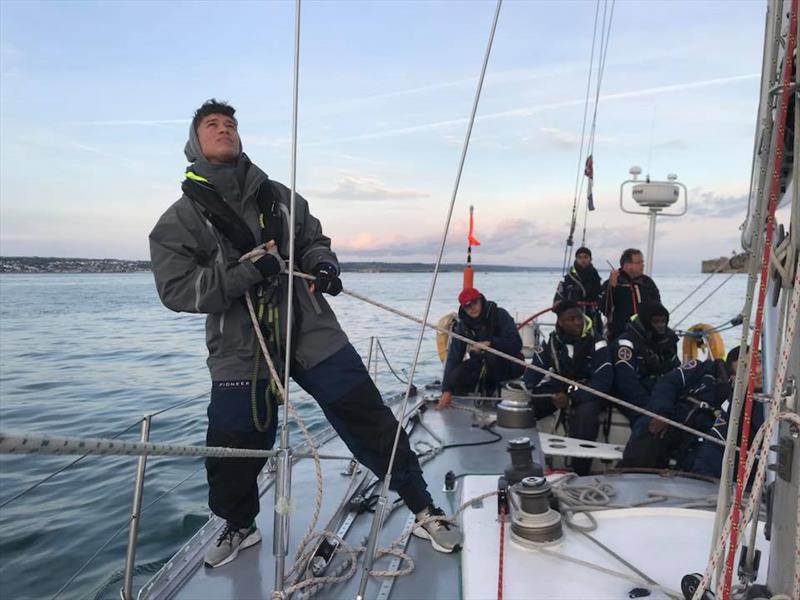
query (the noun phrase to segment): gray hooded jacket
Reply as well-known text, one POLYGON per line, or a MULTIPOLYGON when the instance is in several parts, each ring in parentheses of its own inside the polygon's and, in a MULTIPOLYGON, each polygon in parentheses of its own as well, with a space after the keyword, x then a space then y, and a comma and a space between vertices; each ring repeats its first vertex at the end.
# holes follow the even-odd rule
MULTIPOLYGON (((249 289, 255 302, 255 290, 262 281, 262 275, 251 261, 238 262, 239 253, 225 237, 211 225, 194 201, 184 195, 162 215, 149 236, 152 266, 158 293, 163 303, 174 312, 206 313, 206 342, 209 354, 207 361, 213 381, 248 379, 252 377, 257 340, 243 297, 249 289)), ((209 163, 202 154, 194 128, 190 126, 190 136, 184 152, 194 172, 208 180, 250 228, 256 240, 261 240, 256 193, 267 176, 242 152, 234 165, 217 165, 209 163)), ((305 369, 311 368, 343 347, 348 340, 325 298, 318 292, 312 294, 304 280, 295 279, 295 310, 299 310, 299 327, 293 329, 293 353, 296 364, 305 369)), ((330 239, 323 234, 320 222, 309 212, 307 200, 296 194, 295 217, 295 252, 296 268, 309 273, 322 262, 338 266, 336 255, 330 250, 330 239)), ((279 251, 284 258, 288 257, 290 191, 280 183, 270 182, 279 206, 282 233, 279 251)), ((277 285, 276 300, 279 306, 282 343, 285 347, 288 275, 281 275, 277 285)), ((262 357, 258 377, 266 377, 266 367, 262 357)))

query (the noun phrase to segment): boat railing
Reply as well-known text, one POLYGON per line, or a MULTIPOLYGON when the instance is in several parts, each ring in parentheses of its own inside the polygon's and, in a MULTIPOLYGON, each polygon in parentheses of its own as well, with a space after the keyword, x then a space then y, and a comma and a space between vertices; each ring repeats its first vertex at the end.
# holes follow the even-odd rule
MULTIPOLYGON (((143 455, 138 458, 135 477, 127 547, 121 594, 122 600, 134 600, 132 587, 134 574, 136 547, 137 543, 147 457, 143 455)), ((381 357, 392 375, 402 383, 406 383, 395 370, 386 353, 379 337, 370 335, 367 362, 367 371, 373 374, 373 378, 377 383, 379 363, 381 357)), ((144 415, 141 420, 140 439, 142 443, 148 442, 151 423, 153 417, 188 403, 190 401, 185 401, 174 406, 152 413, 144 415)))
MULTIPOLYGON (((202 465, 183 478, 170 488, 142 507, 147 461, 147 453, 141 453, 138 458, 135 472, 130 516, 101 545, 61 586, 50 599, 54 600, 61 596, 72 584, 127 527, 128 535, 120 596, 124 600, 134 600, 133 579, 136 572, 135 557, 142 514, 193 477, 203 469, 202 465)), ((407 381, 400 375, 405 371, 392 364, 380 340, 407 335, 370 336, 354 340, 354 345, 369 341, 366 362, 367 369, 377 384, 380 362, 384 363, 389 373, 398 381, 406 385, 407 381)), ((148 413, 105 440, 109 443, 139 427, 139 444, 149 444, 152 425, 155 418, 208 397, 208 391, 194 396, 153 412, 148 413)), ((91 455, 101 453, 93 451, 81 451, 76 459, 66 464, 0 504, 0 508, 7 506, 75 465, 91 455)), ((323 458, 332 458, 341 459, 345 457, 320 456, 323 458)), ((177 456, 198 456, 184 453, 177 456)), ((66 447, 68 438, 62 438, 66 447)), ((271 467, 268 462, 267 471, 271 467)))

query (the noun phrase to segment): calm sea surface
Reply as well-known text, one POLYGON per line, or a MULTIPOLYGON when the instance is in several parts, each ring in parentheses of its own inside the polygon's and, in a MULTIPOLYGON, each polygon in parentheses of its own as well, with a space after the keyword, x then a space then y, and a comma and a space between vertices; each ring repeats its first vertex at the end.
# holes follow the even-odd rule
MULTIPOLYGON (((141 416, 193 398, 187 405, 156 416, 152 424, 151 441, 204 444, 206 402, 210 384, 206 367, 202 316, 171 313, 159 303, 150 273, 129 274, 0 275, 0 425, 1 429, 73 436, 108 437, 120 434, 123 439, 138 439, 137 422, 141 416)), ((119 598, 136 458, 95 456, 86 458, 0 509, 0 598, 52 598, 94 553, 98 555, 59 596, 65 598, 119 598)), ((143 514, 137 553, 138 586, 203 524, 207 516, 205 477, 201 459, 161 457, 148 460, 144 507, 155 501, 143 514), (187 476, 186 482, 157 500, 187 476)), ((399 373, 410 368, 418 325, 341 295, 331 303, 355 347, 366 357, 370 335, 380 336, 391 363, 399 373)), ((549 305, 558 279, 558 273, 476 274, 476 286, 514 315, 524 317, 549 305)), ((345 287, 421 317, 430 280, 429 274, 345 274, 345 287)), ((0 457, 0 504, 78 458, 4 455, 0 457)), ((746 276, 736 275, 680 327, 699 322, 719 325, 735 316, 743 306, 746 276)), ((671 309, 707 276, 682 274, 656 276, 665 306, 671 309)), ((461 283, 460 273, 440 275, 431 316, 433 321, 453 309, 461 283)), ((420 385, 442 375, 431 332, 424 343, 416 380, 420 385)), ((321 428, 324 419, 314 402, 298 392, 293 396, 312 431, 321 428)), ((673 315, 673 324, 727 276, 718 275, 673 315)), ((382 364, 377 383, 386 396, 405 389, 382 364)), ((727 349, 736 344, 740 333, 737 329, 723 333, 727 349)))

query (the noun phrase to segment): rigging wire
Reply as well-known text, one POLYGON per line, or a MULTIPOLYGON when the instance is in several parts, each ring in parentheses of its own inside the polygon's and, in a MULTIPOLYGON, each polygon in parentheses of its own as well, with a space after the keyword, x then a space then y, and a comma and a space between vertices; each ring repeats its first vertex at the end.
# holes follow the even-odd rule
POLYGON ((384 350, 379 338, 376 338, 377 344, 378 349, 382 355, 385 362, 393 376, 402 384, 408 384, 408 380, 401 378, 397 373, 390 362, 384 350))
MULTIPOLYGON (((22 491, 0 503, 0 509, 4 508, 15 501, 24 496, 61 473, 69 469, 91 454, 88 453, 81 456, 46 476, 22 491)), ((208 395, 203 393, 160 410, 149 414, 150 417, 162 414, 190 403, 208 395)), ((116 439, 123 435, 140 424, 144 416, 128 426, 108 439, 116 439)))
POLYGON ((591 48, 587 82, 582 125, 581 132, 581 137, 575 183, 575 188, 570 226, 570 231, 565 246, 564 257, 562 267, 562 272, 566 273, 571 248, 573 244, 573 236, 577 221, 577 211, 579 192, 583 161, 583 152, 585 140, 585 134, 589 103, 591 84, 593 77, 594 56, 597 36, 597 25, 599 12, 600 0, 596 0, 596 4, 593 28, 593 36, 591 48))
MULTIPOLYGON (((587 152, 587 156, 593 156, 596 135, 597 115, 598 110, 600 93, 602 85, 608 50, 611 34, 611 30, 616 0, 612 0, 607 25, 605 17, 608 3, 604 3, 603 26, 601 38, 601 52, 598 64, 598 73, 596 81, 596 90, 592 121, 587 152)), ((581 244, 585 246, 586 234, 586 228, 588 217, 588 201, 584 207, 584 212, 581 244)))
MULTIPOLYGON (((445 223, 438 254, 431 279, 426 305, 408 378, 408 382, 400 413, 405 413, 423 340, 426 332, 426 325, 430 311, 439 271, 443 256, 448 233, 463 171, 472 131, 476 116, 480 98, 503 0, 497 0, 494 16, 467 129, 445 223)), ((375 555, 378 530, 384 515, 392 472, 402 429, 402 422, 398 421, 396 432, 378 507, 372 523, 362 575, 357 596, 363 599, 369 574, 375 555)))
MULTIPOLYGON (((275 509, 282 503, 289 504, 291 496, 291 461, 289 457, 289 413, 292 408, 289 400, 292 353, 292 335, 294 327, 294 313, 295 237, 298 128, 301 6, 300 0, 295 1, 294 45, 292 93, 292 117, 290 167, 289 229, 288 274, 286 302, 287 307, 283 388, 282 395, 284 408, 281 423, 278 464, 275 489, 275 509)), ((275 560, 275 569, 274 592, 281 592, 284 586, 285 568, 285 558, 288 552, 289 522, 288 513, 274 510, 273 532, 276 536, 273 545, 273 553, 275 560)), ((316 523, 312 522, 308 532, 303 539, 304 543, 316 523)), ((260 329, 259 323, 254 323, 256 330, 260 329)), ((318 493, 317 506, 321 499, 318 493)), ((269 361, 268 353, 264 358, 269 361)), ((300 285, 307 285, 304 281, 300 285)))
POLYGON ((729 262, 718 265, 716 269, 710 274, 699 284, 682 300, 669 311, 671 315, 686 302, 709 281, 726 266, 729 262))
MULTIPOLYGON (((99 555, 103 550, 129 526, 132 518, 131 516, 116 530, 112 534, 73 574, 56 592, 51 598, 51 600, 56 600, 75 580, 99 555)), ((168 490, 158 496, 140 510, 140 516, 155 504, 174 491, 184 483, 205 468, 204 463, 168 490)))
POLYGON ((677 327, 681 324, 698 309, 729 281, 732 279, 735 274, 731 273, 715 288, 685 315, 683 317, 681 320, 674 324, 673 328, 677 327))
MULTIPOLYGON (((0 510, 32 491, 61 473, 65 471, 89 456, 88 453, 80 456, 76 459, 65 465, 8 499, 0 503, 0 510)), ((141 423, 143 419, 140 419, 127 427, 110 438, 111 439, 116 439, 129 431, 141 423)))

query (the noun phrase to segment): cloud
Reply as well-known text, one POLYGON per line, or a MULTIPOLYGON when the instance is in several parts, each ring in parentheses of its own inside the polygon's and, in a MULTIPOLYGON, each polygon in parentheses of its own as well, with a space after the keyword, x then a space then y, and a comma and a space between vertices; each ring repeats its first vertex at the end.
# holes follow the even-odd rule
POLYGON ((144 167, 144 165, 121 154, 110 152, 103 149, 88 145, 75 140, 57 135, 52 131, 46 132, 36 132, 20 136, 7 142, 11 146, 16 145, 40 150, 51 151, 65 155, 70 158, 80 159, 80 154, 91 154, 115 161, 129 166, 144 167))
MULTIPOLYGON (((754 73, 660 86, 611 94, 601 95, 598 101, 603 102, 656 95, 672 92, 684 91, 706 87, 722 86, 758 78, 760 74, 754 73)), ((333 139, 310 142, 307 146, 314 146, 345 142, 370 140, 386 137, 417 133, 456 126, 463 126, 468 120, 464 118, 458 118, 434 122, 389 129, 333 139)), ((583 105, 585 98, 570 100, 565 100, 480 115, 476 117, 476 121, 480 121, 530 116, 546 111, 583 105)))
POLYGON ((428 193, 411 189, 392 189, 385 186, 381 181, 372 178, 346 175, 338 182, 333 190, 323 191, 314 191, 310 193, 316 196, 342 199, 347 200, 383 200, 402 199, 425 198, 431 196, 428 193))
POLYGON ((689 145, 687 141, 680 139, 673 139, 653 144, 653 149, 676 150, 685 150, 689 149, 689 145))
POLYGON ((539 130, 544 134, 548 141, 558 147, 565 149, 573 149, 578 147, 580 143, 580 138, 577 134, 551 127, 543 127, 539 130))
POLYGON ((360 258, 379 258, 417 256, 430 256, 432 260, 439 248, 440 240, 433 234, 427 234, 413 237, 394 234, 376 234, 365 232, 361 232, 349 237, 337 237, 335 244, 335 248, 338 254, 348 254, 356 255, 360 258))
POLYGON ((727 195, 726 196, 718 195, 712 191, 704 191, 699 188, 694 188, 690 194, 690 202, 689 209, 691 214, 709 217, 726 218, 740 217, 744 215, 748 204, 749 194, 727 195), (700 200, 696 200, 699 196, 700 200))
MULTIPOLYGON (((411 96, 424 95, 452 89, 474 89, 478 79, 477 73, 475 76, 417 86, 409 88, 394 90, 312 106, 312 111, 319 114, 335 113, 361 109, 367 105, 386 100, 411 96)), ((548 78, 560 77, 572 73, 584 73, 588 67, 584 61, 577 61, 526 69, 512 69, 486 73, 485 86, 489 87, 525 83, 548 78)), ((685 46, 647 53, 631 53, 622 58, 614 59, 607 64, 607 68, 621 66, 642 64, 686 54, 689 50, 685 46)))
MULTIPOLYGON (((514 255, 513 259, 518 263, 521 256, 529 257, 535 263, 540 254, 537 249, 553 250, 562 246, 566 233, 554 227, 543 226, 530 219, 515 218, 501 220, 489 231, 482 234, 478 230, 476 234, 481 243, 481 252, 491 256, 514 255)), ((369 257, 380 258, 416 256, 426 256, 433 260, 440 248, 441 238, 439 233, 431 232, 415 236, 392 234, 388 235, 360 232, 350 237, 337 237, 335 245, 337 252, 354 254, 365 258, 369 257)), ((466 222, 458 221, 451 226, 446 247, 446 255, 463 256, 467 230, 466 222)))

